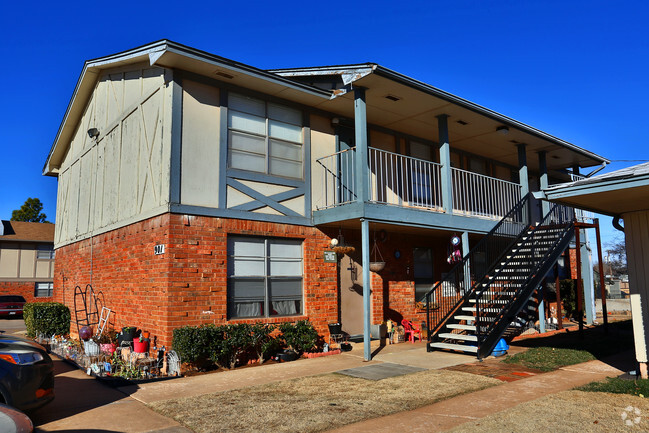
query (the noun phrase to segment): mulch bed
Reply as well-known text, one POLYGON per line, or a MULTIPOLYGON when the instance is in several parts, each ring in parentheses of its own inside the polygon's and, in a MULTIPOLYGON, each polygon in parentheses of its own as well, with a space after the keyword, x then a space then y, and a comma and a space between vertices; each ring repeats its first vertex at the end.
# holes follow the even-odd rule
POLYGON ((506 382, 511 382, 539 374, 543 374, 543 371, 524 367, 519 365, 502 363, 500 359, 488 359, 481 362, 477 361, 473 363, 457 365, 445 368, 447 370, 463 372, 494 378, 506 382))

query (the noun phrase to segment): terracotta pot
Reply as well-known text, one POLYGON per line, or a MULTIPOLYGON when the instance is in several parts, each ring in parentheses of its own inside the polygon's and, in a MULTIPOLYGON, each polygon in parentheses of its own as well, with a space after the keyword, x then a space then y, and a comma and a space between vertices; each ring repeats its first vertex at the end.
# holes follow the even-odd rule
POLYGON ((142 331, 142 337, 148 339, 150 338, 150 332, 148 331, 142 331))

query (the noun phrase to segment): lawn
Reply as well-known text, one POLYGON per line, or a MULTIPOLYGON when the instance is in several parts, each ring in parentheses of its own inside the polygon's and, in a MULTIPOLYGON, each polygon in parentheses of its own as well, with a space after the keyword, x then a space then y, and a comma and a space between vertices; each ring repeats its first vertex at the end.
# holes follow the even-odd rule
POLYGON ((629 380, 617 378, 608 378, 604 381, 600 382, 592 382, 576 389, 591 392, 605 392, 619 394, 626 394, 644 397, 649 397, 649 380, 645 379, 629 380))
POLYGON ((502 361, 505 363, 522 365, 526 367, 540 370, 546 372, 555 370, 561 367, 589 361, 596 359, 594 355, 587 351, 583 350, 548 347, 529 348, 527 351, 510 356, 502 361))
POLYGON ((318 432, 371 418, 416 408, 458 395, 501 384, 499 380, 465 373, 442 370, 431 370, 375 381, 355 378, 335 373, 283 381, 207 395, 156 402, 148 406, 165 416, 171 417, 196 432, 258 432, 262 431, 283 432, 318 432))
POLYGON ((450 431, 454 433, 497 433, 504 432, 531 433, 548 432, 558 433, 623 432, 649 432, 649 399, 625 395, 595 392, 586 392, 573 390, 546 396, 536 400, 522 404, 479 420, 463 424, 450 431))

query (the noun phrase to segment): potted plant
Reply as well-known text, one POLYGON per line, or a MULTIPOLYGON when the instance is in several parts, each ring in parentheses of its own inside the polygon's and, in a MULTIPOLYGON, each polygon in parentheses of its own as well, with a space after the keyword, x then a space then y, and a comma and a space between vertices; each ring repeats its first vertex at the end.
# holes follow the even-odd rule
POLYGON ((141 336, 133 340, 133 351, 137 353, 147 353, 148 351, 150 339, 146 338, 145 339, 143 335, 139 335, 141 336))
POLYGON ((117 335, 116 331, 112 330, 106 330, 100 335, 95 338, 96 343, 99 344, 99 347, 102 353, 104 353, 108 355, 112 355, 116 349, 117 335))
POLYGON ((127 342, 129 343, 133 341, 136 331, 136 327, 128 326, 127 327, 123 327, 121 332, 118 337, 118 343, 127 342))

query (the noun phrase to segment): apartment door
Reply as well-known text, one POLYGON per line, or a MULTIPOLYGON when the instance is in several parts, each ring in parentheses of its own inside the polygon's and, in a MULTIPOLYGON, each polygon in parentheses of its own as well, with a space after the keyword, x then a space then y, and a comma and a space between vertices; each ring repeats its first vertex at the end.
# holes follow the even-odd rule
POLYGON ((363 331, 363 297, 362 266, 353 260, 348 255, 344 255, 341 260, 339 269, 340 277, 341 324, 343 331, 352 336, 362 335, 363 331))

